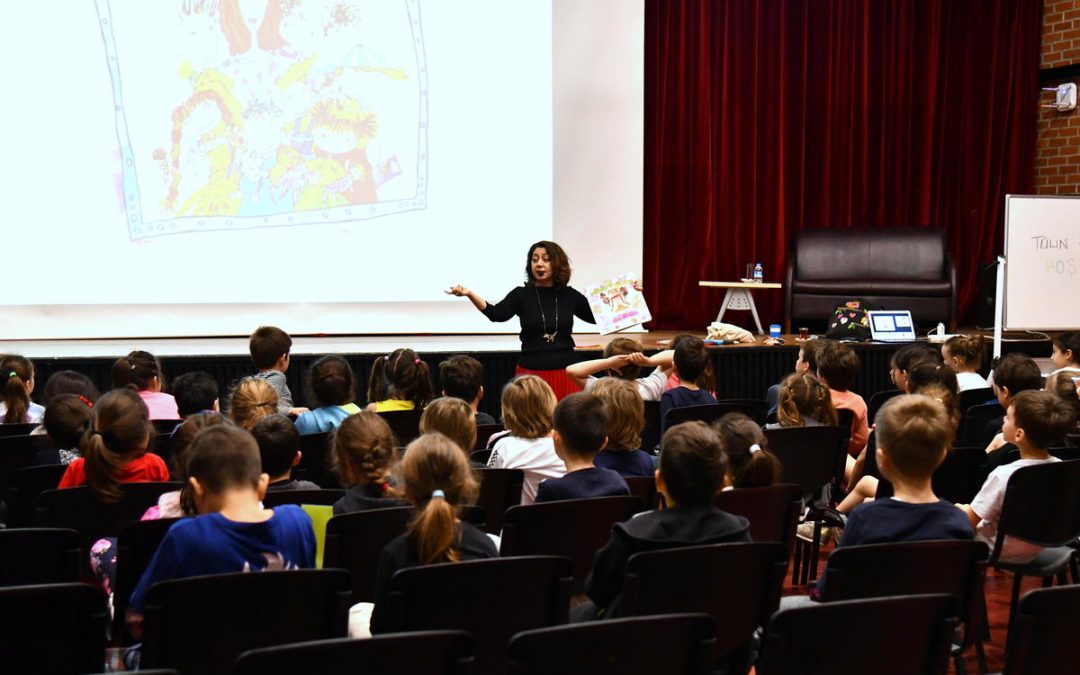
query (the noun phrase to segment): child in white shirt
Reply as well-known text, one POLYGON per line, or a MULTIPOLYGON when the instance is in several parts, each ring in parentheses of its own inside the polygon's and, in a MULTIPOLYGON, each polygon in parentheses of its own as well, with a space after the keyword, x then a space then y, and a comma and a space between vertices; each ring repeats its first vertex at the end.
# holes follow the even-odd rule
POLYGON ((530 504, 534 502, 539 483, 544 479, 562 477, 566 472, 566 467, 555 451, 551 434, 553 426, 553 415, 557 400, 551 387, 540 377, 533 375, 522 375, 514 378, 503 389, 501 402, 502 406, 503 423, 509 433, 495 443, 487 465, 493 468, 516 468, 524 470, 524 480, 521 504, 530 504))

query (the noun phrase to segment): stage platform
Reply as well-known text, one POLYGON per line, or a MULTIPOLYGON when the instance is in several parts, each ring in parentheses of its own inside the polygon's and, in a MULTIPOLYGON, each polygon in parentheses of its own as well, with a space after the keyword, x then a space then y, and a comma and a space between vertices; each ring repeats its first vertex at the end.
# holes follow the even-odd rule
MULTIPOLYGON (((485 398, 480 408, 498 417, 500 388, 513 376, 520 344, 516 334, 449 335, 294 336, 292 363, 287 376, 297 405, 311 405, 308 369, 317 358, 328 353, 345 355, 358 375, 358 403, 366 401, 367 382, 374 359, 400 347, 411 347, 429 363, 438 390, 438 363, 453 354, 469 354, 485 365, 485 398)), ((22 354, 34 360, 39 391, 51 373, 68 369, 81 372, 92 378, 103 392, 110 388, 110 366, 115 359, 137 348, 152 352, 161 359, 167 381, 193 370, 204 370, 216 377, 223 392, 239 378, 253 373, 246 337, 222 337, 214 338, 0 341, 0 352, 22 354)), ((787 335, 784 344, 766 345, 762 336, 753 344, 710 347, 717 378, 717 393, 720 398, 763 398, 768 387, 793 371, 798 349, 796 336, 787 335)), ((889 378, 889 357, 903 345, 868 342, 853 344, 862 365, 853 389, 868 399, 873 393, 893 388, 889 378)), ((604 345, 621 334, 603 336, 596 334, 574 334, 580 360, 598 358, 604 345)), ((640 341, 649 352, 657 349, 677 334, 688 332, 701 335, 700 331, 656 331, 624 334, 640 341)), ((1047 358, 1052 350, 1048 340, 1021 340, 1004 344, 1005 353, 1016 351, 1047 358)))

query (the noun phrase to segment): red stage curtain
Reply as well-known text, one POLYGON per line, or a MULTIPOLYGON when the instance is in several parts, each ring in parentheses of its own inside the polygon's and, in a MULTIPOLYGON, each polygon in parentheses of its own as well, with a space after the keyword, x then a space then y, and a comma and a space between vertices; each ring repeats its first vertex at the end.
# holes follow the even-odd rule
MULTIPOLYGON (((646 0, 645 77, 644 276, 655 328, 703 327, 715 317, 723 292, 698 288, 699 279, 733 280, 741 276, 745 262, 762 261, 768 280, 782 280, 789 239, 803 227, 944 225, 958 266, 960 315, 970 319, 977 290, 977 268, 1001 251, 1004 195, 1031 192, 1038 105, 1038 78, 1042 1, 1034 0, 646 0)), ((780 322, 784 308, 782 291, 757 292, 763 322, 780 322)))

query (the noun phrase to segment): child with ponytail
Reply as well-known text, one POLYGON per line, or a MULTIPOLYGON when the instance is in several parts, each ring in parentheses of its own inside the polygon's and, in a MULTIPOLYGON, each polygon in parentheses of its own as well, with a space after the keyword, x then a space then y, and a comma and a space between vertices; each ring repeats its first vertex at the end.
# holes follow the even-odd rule
POLYGON ((764 448, 766 441, 763 431, 753 420, 741 413, 729 413, 720 418, 714 426, 724 444, 724 453, 727 459, 727 472, 725 478, 725 489, 761 487, 769 486, 779 482, 782 468, 778 459, 764 448))
POLYGON ((109 503, 118 501, 122 494, 119 486, 124 483, 134 482, 169 481, 169 473, 164 461, 156 455, 147 451, 152 436, 147 407, 137 393, 129 389, 116 389, 103 396, 92 409, 91 422, 81 441, 82 456, 69 464, 57 487, 66 488, 87 485, 98 498, 109 503))
POLYGON ((160 365, 155 357, 148 352, 136 350, 115 361, 112 368, 113 388, 132 388, 147 405, 150 420, 179 420, 180 416, 175 398, 164 391, 165 384, 160 365))
POLYGON ((41 423, 45 410, 44 406, 32 402, 30 396, 34 388, 34 367, 30 360, 18 355, 7 355, 0 362, 0 377, 5 382, 0 391, 0 423, 8 424, 15 423, 41 423))
POLYGON ((959 391, 964 391, 974 389, 989 389, 989 384, 978 372, 983 360, 985 351, 983 337, 979 335, 955 335, 947 340, 942 347, 942 354, 945 365, 949 366, 956 374, 959 391))
POLYGON ((382 553, 376 579, 375 604, 370 623, 371 633, 386 632, 394 628, 388 622, 391 577, 399 570, 416 566, 497 557, 497 550, 491 539, 479 529, 460 520, 458 510, 461 505, 471 503, 477 495, 478 485, 463 452, 451 440, 439 433, 428 433, 408 444, 400 469, 406 497, 416 508, 416 514, 405 533, 388 544, 382 553))
POLYGON ((44 415, 43 422, 44 429, 54 447, 42 450, 35 455, 31 462, 31 466, 54 465, 69 465, 80 456, 79 446, 82 438, 90 427, 93 403, 84 396, 72 394, 63 394, 53 398, 44 415))
POLYGON ((372 509, 393 507, 408 505, 401 497, 401 493, 390 484, 389 476, 394 456, 394 440, 391 430, 385 421, 375 413, 363 411, 344 419, 330 437, 330 461, 333 470, 346 490, 346 495, 333 505, 333 514, 337 515, 372 509))
POLYGON ((780 386, 777 408, 777 422, 768 424, 766 428, 817 426, 835 426, 838 418, 828 386, 823 383, 811 372, 789 374, 780 386))
POLYGON ((383 412, 399 410, 411 410, 423 408, 433 397, 434 389, 431 379, 429 366, 412 349, 400 348, 385 356, 376 359, 373 365, 369 381, 367 410, 374 412, 383 412))

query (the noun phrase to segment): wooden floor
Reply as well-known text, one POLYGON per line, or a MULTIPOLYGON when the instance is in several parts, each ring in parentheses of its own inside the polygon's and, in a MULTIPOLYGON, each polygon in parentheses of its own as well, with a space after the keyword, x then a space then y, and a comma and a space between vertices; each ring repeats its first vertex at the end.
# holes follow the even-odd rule
MULTIPOLYGON (((990 626, 990 641, 983 644, 990 673, 1002 672, 1004 666, 1004 649, 1006 638, 1011 590, 1013 581, 1011 574, 988 568, 986 578, 985 592, 990 626)), ((976 675, 980 672, 973 647, 964 655, 968 675, 976 675)), ((786 578, 783 595, 801 595, 806 593, 805 587, 791 584, 790 573, 786 578)), ((1025 577, 1022 584, 1021 596, 1028 591, 1041 586, 1041 580, 1033 577, 1025 577)), ((831 544, 822 547, 818 569, 819 575, 824 568, 826 559, 835 546, 831 544)), ((949 673, 956 673, 953 663, 950 659, 949 673)))

